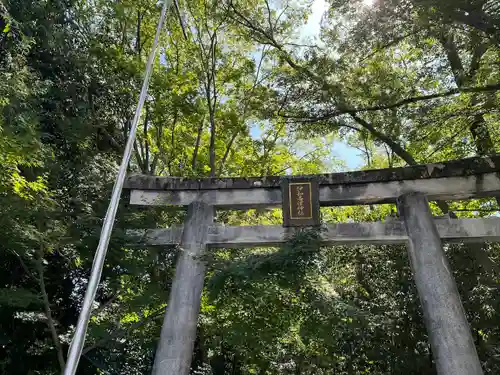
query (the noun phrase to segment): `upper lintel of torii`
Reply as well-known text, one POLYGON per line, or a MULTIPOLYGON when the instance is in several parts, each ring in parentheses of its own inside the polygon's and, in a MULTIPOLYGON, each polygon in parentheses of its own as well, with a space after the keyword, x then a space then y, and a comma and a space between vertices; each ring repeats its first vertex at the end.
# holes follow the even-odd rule
POLYGON ((490 157, 466 159, 407 167, 302 176, 239 177, 190 179, 141 175, 132 175, 127 178, 125 188, 131 190, 130 203, 136 205, 171 205, 186 206, 195 201, 200 200, 221 208, 238 209, 279 206, 282 204, 281 183, 285 180, 298 180, 306 178, 314 178, 319 183, 319 198, 321 206, 337 206, 388 203, 394 203, 400 195, 411 192, 420 192, 426 194, 429 200, 453 200, 488 197, 500 194, 500 154, 490 157))
POLYGON ((429 200, 457 200, 500 195, 500 155, 494 156, 473 158, 405 167, 303 176, 282 176, 186 179, 182 178, 141 175, 132 175, 127 178, 125 188, 131 190, 130 203, 140 205, 175 205, 186 206, 197 199, 221 208, 248 208, 278 206, 282 204, 281 185, 284 180, 315 179, 319 185, 319 198, 321 206, 332 206, 391 203, 404 193, 419 192, 426 194, 429 200))
POLYGON ((411 180, 451 177, 459 177, 496 172, 500 171, 500 155, 485 157, 478 157, 444 162, 403 167, 325 174, 294 176, 235 177, 189 179, 177 177, 165 177, 145 175, 130 175, 125 182, 125 189, 152 190, 203 190, 272 188, 279 187, 283 179, 289 179, 316 178, 320 186, 327 185, 349 184, 411 180))

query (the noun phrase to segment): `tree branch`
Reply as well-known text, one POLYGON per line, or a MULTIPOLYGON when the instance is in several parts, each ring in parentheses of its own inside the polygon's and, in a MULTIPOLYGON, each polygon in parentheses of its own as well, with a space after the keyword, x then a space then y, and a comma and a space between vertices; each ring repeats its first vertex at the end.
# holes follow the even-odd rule
MULTIPOLYGON (((299 161, 300 161, 315 153, 316 152, 321 149, 325 147, 323 145, 315 148, 311 151, 305 154, 298 159, 296 160, 299 161)), ((290 165, 286 166, 286 167, 275 173, 279 175, 281 173, 285 172, 287 169, 293 167, 290 165)))
POLYGON ((177 17, 185 40, 187 41, 188 39, 186 31, 183 20, 182 19, 179 7, 178 2, 177 0, 174 0, 174 4, 176 15, 177 17))
POLYGON ((65 363, 64 356, 61 345, 52 315, 49 299, 46 289, 44 277, 43 258, 43 247, 40 245, 39 249, 36 251, 37 255, 36 266, 38 273, 38 278, 40 290, 42 296, 47 324, 50 331, 55 348, 57 352, 57 356, 61 371, 63 374, 65 367, 65 363))
POLYGON ((447 10, 453 19, 464 24, 472 27, 485 33, 498 44, 500 44, 500 27, 496 26, 495 20, 490 17, 483 11, 466 12, 458 10, 453 11, 447 10))
MULTIPOLYGON (((142 171, 143 161, 139 151, 137 144, 137 140, 138 139, 134 140, 134 153, 136 157, 138 163, 142 171)), ((141 146, 142 148, 142 145, 141 146)))
POLYGON ((196 168, 197 160, 199 148, 201 140, 201 137, 204 125, 205 116, 204 116, 200 123, 200 124, 197 131, 197 135, 195 143, 195 145, 192 156, 192 161, 191 165, 193 172, 196 168))
POLYGON ((269 31, 272 37, 273 33, 273 25, 271 17, 272 17, 272 14, 268 0, 265 0, 266 7, 267 9, 268 17, 269 31))
POLYGON ((150 113, 149 106, 150 105, 146 104, 145 109, 146 113, 145 114, 144 124, 143 126, 144 146, 145 152, 144 157, 144 161, 143 159, 144 164, 142 169, 144 174, 147 174, 150 168, 149 161, 149 149, 148 132, 148 128, 150 117, 150 113))
MULTIPOLYGON (((150 170, 151 175, 155 175, 156 169, 158 162, 163 155, 164 157, 164 152, 162 144, 163 128, 163 123, 161 122, 158 124, 156 124, 156 142, 158 149, 158 151, 153 158, 153 160, 151 164, 151 172, 150 170)), ((165 161, 163 158, 163 162, 165 165, 165 161)))
POLYGON ((486 51, 487 51, 488 47, 486 43, 482 42, 481 37, 475 32, 472 37, 472 43, 473 51, 471 61, 467 75, 468 81, 473 83, 475 75, 480 66, 481 59, 486 51))
MULTIPOLYGON (((375 129, 371 124, 354 114, 351 114, 351 117, 359 124, 371 133, 375 137, 385 143, 391 150, 393 152, 410 165, 417 165, 417 162, 410 153, 405 150, 402 146, 395 142, 390 138, 386 135, 375 129)), ((445 214, 449 213, 449 207, 447 203, 443 201, 438 201, 440 202, 436 202, 439 207, 443 212, 445 214)))
POLYGON ((454 77, 456 85, 460 88, 460 87, 464 86, 466 80, 465 71, 461 60, 455 43, 453 38, 453 34, 444 32, 438 37, 446 53, 448 61, 454 77))
POLYGON ((238 130, 234 132, 228 144, 227 145, 225 152, 219 166, 219 171, 222 172, 222 170, 226 162, 230 152, 233 144, 239 133, 239 131, 238 130))
POLYGON ((493 209, 484 209, 480 208, 472 209, 453 209, 453 211, 458 212, 499 212, 500 210, 500 206, 499 208, 493 209))
POLYGON ((108 307, 118 298, 119 294, 117 293, 111 297, 106 301, 105 302, 100 304, 99 307, 92 312, 92 316, 97 316, 108 307))
MULTIPOLYGON (((414 101, 426 100, 441 96, 443 95, 431 95, 407 99, 389 106, 372 107, 371 109, 366 108, 359 110, 353 110, 346 101, 339 86, 330 84, 322 77, 295 62, 287 51, 268 33, 260 27, 254 24, 240 12, 237 10, 232 1, 229 4, 237 18, 234 20, 253 31, 252 37, 257 41, 273 46, 281 55, 291 68, 303 74, 320 85, 323 89, 329 93, 333 100, 337 103, 339 110, 334 112, 332 117, 342 114, 349 114, 353 120, 369 131, 372 135, 388 145, 394 152, 404 160, 411 165, 417 164, 414 158, 402 147, 387 136, 374 128, 371 124, 359 117, 356 113, 364 111, 396 108, 414 101)), ((448 205, 444 202, 437 202, 444 213, 448 213, 448 205)), ((459 92, 459 89, 448 91, 447 96, 452 95, 459 92)), ((500 89, 500 84, 498 84, 496 89, 500 89)), ((478 90, 475 87, 474 91, 478 90)))
POLYGON ((207 99, 209 106, 210 134, 209 147, 209 155, 210 177, 214 177, 216 173, 216 156, 215 147, 216 133, 215 114, 217 103, 216 71, 216 57, 217 35, 215 31, 211 38, 210 52, 211 64, 210 73, 207 72, 208 78, 211 83, 212 91, 211 93, 209 88, 207 92, 207 99), (210 97, 212 98, 210 102, 210 97))
POLYGON ((411 36, 418 34, 421 30, 422 29, 416 29, 418 30, 413 30, 401 36, 396 38, 385 44, 377 48, 377 49, 361 59, 361 62, 365 61, 372 57, 378 53, 388 48, 398 44, 402 41, 411 36))
POLYGON ((176 107, 174 110, 174 117, 172 122, 171 133, 171 140, 170 153, 168 165, 169 174, 172 175, 172 162, 174 158, 175 148, 175 136, 176 126, 178 119, 178 112, 176 107))
POLYGON ((27 274, 30 277, 35 281, 38 283, 39 283, 39 281, 37 277, 31 272, 26 264, 20 255, 15 251, 11 249, 11 251, 18 259, 23 269, 27 274))
POLYGON ((164 309, 160 309, 153 314, 137 322, 129 327, 130 328, 118 330, 110 334, 109 336, 98 341, 94 344, 90 346, 83 349, 82 356, 97 348, 102 346, 106 343, 119 337, 124 337, 128 336, 131 332, 140 327, 150 322, 159 318, 163 317, 164 313, 164 309))
POLYGON ((399 107, 410 104, 428 100, 451 96, 456 94, 465 93, 491 92, 500 90, 500 83, 496 84, 492 84, 476 87, 455 88, 444 92, 426 95, 407 98, 392 104, 348 109, 341 109, 333 112, 328 116, 333 117, 344 114, 353 114, 365 112, 376 111, 398 108, 399 107))

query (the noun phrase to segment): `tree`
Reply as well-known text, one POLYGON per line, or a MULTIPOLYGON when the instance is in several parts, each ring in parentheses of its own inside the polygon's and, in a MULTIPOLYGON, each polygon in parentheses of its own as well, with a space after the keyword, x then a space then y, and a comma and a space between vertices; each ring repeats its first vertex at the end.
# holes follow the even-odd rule
MULTIPOLYGON (((309 5, 294 2, 178 0, 167 17, 129 172, 183 177, 306 174, 343 170, 327 145, 339 140, 359 149, 365 160, 364 168, 380 168, 494 153, 500 143, 497 111, 499 80, 496 8, 487 2, 376 2, 370 7, 359 1, 331 1, 315 45, 297 38, 310 13, 309 5)), ((118 163, 127 137, 160 9, 154 1, 15 1, 0 2, 0 268, 0 370, 10 374, 51 374, 61 372, 79 310, 118 163)), ((434 373, 419 306, 404 249, 398 246, 320 247, 315 232, 305 232, 281 249, 214 249, 207 255, 208 269, 192 372, 198 374, 339 374, 434 373)), ((182 223, 183 213, 169 209, 138 210, 121 204, 79 369, 80 374, 111 373, 144 374, 150 370, 176 260, 176 249, 134 248, 125 240, 126 229, 163 227, 182 223)), ((475 249, 461 244, 447 247, 486 373, 498 373, 498 276, 499 246, 489 245, 475 249)), ((385 220, 396 208, 385 205, 322 209, 325 222, 385 220)), ((218 213, 217 221, 228 225, 281 224, 279 209, 218 213)), ((462 217, 486 216, 498 208, 494 201, 486 200, 440 203, 440 207, 462 217)))

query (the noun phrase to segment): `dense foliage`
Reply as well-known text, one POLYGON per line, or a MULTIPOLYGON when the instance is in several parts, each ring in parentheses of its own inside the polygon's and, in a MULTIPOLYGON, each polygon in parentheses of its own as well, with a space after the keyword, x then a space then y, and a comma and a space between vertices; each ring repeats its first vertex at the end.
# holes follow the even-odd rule
MULTIPOLYGON (((343 171, 354 149, 359 151, 360 168, 380 168, 492 154, 500 150, 500 8, 497 1, 381 0, 335 0, 306 2, 287 0, 178 0, 168 13, 129 172, 190 177, 298 174, 343 171), (336 146, 348 150, 349 155, 336 155, 336 146)), ((74 329, 110 193, 134 112, 159 13, 159 4, 150 0, 0 0, 0 374, 60 374, 74 329)), ((316 232, 303 232, 281 249, 222 249, 206 254, 209 265, 193 362, 193 374, 435 374, 405 248, 400 246, 321 247, 316 232)), ((177 249, 129 248, 124 237, 125 229, 162 227, 183 221, 182 213, 171 209, 139 209, 127 206, 124 192, 78 374, 149 374, 174 269, 177 249)), ((456 244, 445 247, 455 274, 485 373, 500 374, 500 246, 456 244)), ((381 221, 395 210, 390 205, 323 209, 324 222, 381 221)), ((497 200, 477 200, 464 202, 439 202, 433 206, 437 214, 476 217, 498 213, 497 200)), ((219 213, 217 220, 232 225, 281 223, 278 210, 219 213)))

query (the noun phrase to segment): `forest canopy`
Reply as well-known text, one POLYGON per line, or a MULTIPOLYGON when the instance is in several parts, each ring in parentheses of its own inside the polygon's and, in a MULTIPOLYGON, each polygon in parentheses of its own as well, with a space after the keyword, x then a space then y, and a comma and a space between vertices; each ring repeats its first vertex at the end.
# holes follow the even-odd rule
MULTIPOLYGON (((176 0, 167 15, 128 172, 189 178, 312 174, 405 166, 500 153, 500 2, 491 0, 176 0)), ((0 374, 61 374, 77 320, 106 209, 132 121, 162 4, 149 0, 0 0, 0 374)), ((206 260, 208 266, 192 366, 192 374, 308 374, 436 374, 405 246, 322 246, 311 238, 292 247, 248 249, 211 249, 206 260)), ((150 374, 175 267, 177 248, 131 247, 126 240, 127 229, 162 228, 183 222, 184 212, 165 207, 142 209, 130 206, 124 191, 77 374, 150 374)), ((445 247, 461 296, 485 374, 500 374, 500 245, 453 244, 445 247)), ((378 221, 396 213, 393 204, 321 209, 324 223, 378 221)), ((498 215, 500 208, 496 199, 432 203, 434 214, 465 218, 498 215)), ((219 211, 216 221, 229 225, 282 224, 280 210, 219 211)))

